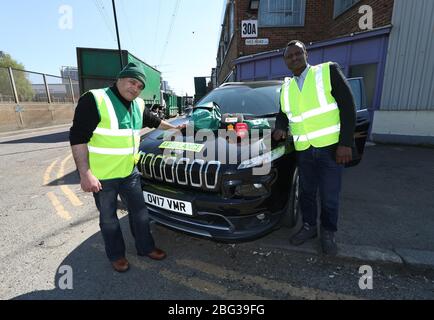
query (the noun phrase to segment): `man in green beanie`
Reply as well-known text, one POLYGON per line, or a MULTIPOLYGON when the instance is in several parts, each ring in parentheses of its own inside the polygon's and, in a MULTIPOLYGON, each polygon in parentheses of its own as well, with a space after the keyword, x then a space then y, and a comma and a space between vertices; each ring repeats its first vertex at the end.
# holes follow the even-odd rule
POLYGON ((93 192, 96 205, 100 214, 99 222, 107 256, 115 270, 122 273, 129 269, 129 264, 125 256, 125 245, 117 214, 117 198, 119 194, 128 208, 130 228, 135 240, 135 245, 138 255, 161 261, 167 256, 164 251, 156 247, 149 226, 148 214, 141 188, 140 176, 136 166, 140 141, 140 132, 142 128, 147 127, 162 129, 182 129, 152 115, 139 95, 146 85, 146 76, 143 70, 137 65, 130 62, 119 74, 116 83, 111 87, 101 89, 91 90, 81 97, 76 108, 73 123, 70 132, 70 142, 74 159, 80 175, 81 188, 86 192, 93 192))

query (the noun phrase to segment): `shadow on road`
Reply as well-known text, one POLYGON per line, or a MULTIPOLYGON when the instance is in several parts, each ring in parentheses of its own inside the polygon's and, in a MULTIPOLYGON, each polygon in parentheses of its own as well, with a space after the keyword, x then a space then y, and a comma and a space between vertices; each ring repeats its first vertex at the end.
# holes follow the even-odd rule
MULTIPOLYGON (((180 258, 179 253, 175 254, 176 246, 169 244, 177 241, 173 238, 166 240, 161 239, 167 231, 158 226, 152 225, 153 233, 157 245, 168 251, 168 258, 162 261, 155 261, 145 257, 136 256, 135 245, 129 229, 128 216, 120 220, 125 241, 128 259, 130 263, 130 270, 125 273, 114 272, 105 254, 102 236, 100 232, 96 233, 85 241, 67 256, 58 267, 53 277, 54 283, 56 288, 52 290, 30 292, 16 297, 11 300, 92 300, 99 299, 110 300, 115 299, 119 300, 126 299, 154 300, 165 299, 220 299, 216 296, 196 290, 187 283, 189 276, 172 272, 182 267, 176 265, 175 257, 180 258), (61 290, 62 284, 67 284, 66 274, 61 266, 71 267, 73 290, 61 290)), ((193 246, 198 243, 199 239, 191 239, 193 246)), ((175 233, 168 231, 174 237, 178 237, 175 233)))
POLYGON ((48 184, 44 186, 50 186, 69 185, 80 185, 80 178, 78 173, 76 170, 67 174, 62 177, 52 181, 48 184))
MULTIPOLYGON (((64 276, 57 271, 53 276, 56 289, 31 292, 14 298, 28 300, 51 299, 169 299, 191 300, 196 299, 244 299, 251 300, 257 298, 287 298, 288 294, 271 291, 252 290, 250 283, 240 287, 231 287, 235 281, 243 283, 243 276, 251 274, 263 274, 268 267, 280 264, 289 264, 290 258, 280 255, 259 256, 239 250, 239 246, 223 245, 201 239, 193 238, 153 225, 154 235, 157 245, 168 252, 168 258, 163 261, 154 261, 147 258, 139 257, 135 254, 134 241, 128 229, 127 216, 120 220, 126 242, 127 256, 131 264, 131 270, 124 274, 119 274, 113 270, 105 255, 102 238, 99 232, 85 241, 66 257, 59 267, 67 265, 73 269, 73 290, 62 290, 58 287, 64 276)), ((368 149, 361 164, 345 173, 339 226, 338 243, 371 246, 383 248, 409 248, 423 250, 433 250, 434 209, 432 199, 434 150, 406 147, 375 146, 368 149)), ((283 230, 268 237, 274 243, 279 239, 281 244, 288 241, 289 235, 283 230)), ((267 242, 265 237, 252 243, 257 252, 267 242)), ((317 269, 312 263, 308 268, 313 268, 316 273, 327 272, 322 270, 323 265, 319 264, 317 269)), ((271 277, 262 275, 261 284, 272 281, 271 277)), ((67 181, 74 178, 72 174, 60 179, 67 181)), ((291 260, 292 270, 296 270, 296 262, 291 260)), ((413 294, 404 290, 401 297, 413 294)), ((307 263, 305 258, 302 262, 303 269, 307 263)), ((328 274, 323 277, 329 279, 328 274)))

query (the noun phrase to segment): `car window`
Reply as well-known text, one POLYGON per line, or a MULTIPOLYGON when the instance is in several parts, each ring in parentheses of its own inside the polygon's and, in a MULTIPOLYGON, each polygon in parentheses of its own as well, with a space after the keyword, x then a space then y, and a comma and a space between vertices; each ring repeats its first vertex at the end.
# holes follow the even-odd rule
POLYGON ((348 79, 354 98, 355 102, 356 110, 360 110, 362 107, 363 100, 362 99, 362 94, 361 79, 348 79))
POLYGON ((227 113, 247 113, 255 115, 260 115, 272 113, 276 113, 279 111, 280 101, 280 86, 273 85, 264 87, 252 88, 245 86, 235 86, 219 88, 214 90, 197 103, 197 105, 202 105, 211 102, 217 103, 220 107, 222 114, 227 113))

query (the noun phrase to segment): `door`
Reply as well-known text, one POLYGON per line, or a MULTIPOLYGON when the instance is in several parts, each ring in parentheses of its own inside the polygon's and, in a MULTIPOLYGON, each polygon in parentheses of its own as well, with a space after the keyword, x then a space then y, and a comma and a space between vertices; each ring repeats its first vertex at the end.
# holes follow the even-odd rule
POLYGON ((353 161, 346 165, 346 167, 351 167, 357 165, 361 160, 363 155, 366 142, 368 135, 370 124, 370 120, 369 115, 366 104, 366 95, 363 80, 363 78, 352 78, 348 79, 355 101, 356 110, 357 116, 355 133, 354 135, 355 145, 353 148, 353 161))

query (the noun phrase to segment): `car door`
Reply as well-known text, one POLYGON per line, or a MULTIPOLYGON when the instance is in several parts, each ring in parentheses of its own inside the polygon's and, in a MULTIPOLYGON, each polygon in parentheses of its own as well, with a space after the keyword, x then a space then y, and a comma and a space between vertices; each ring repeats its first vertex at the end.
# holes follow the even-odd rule
POLYGON ((346 167, 351 167, 357 165, 361 161, 364 151, 365 146, 369 131, 370 125, 370 118, 369 113, 367 109, 366 102, 366 98, 364 86, 363 82, 363 78, 352 78, 348 79, 355 101, 356 111, 357 115, 356 124, 355 134, 354 135, 355 145, 353 148, 353 161, 346 165, 346 167))

